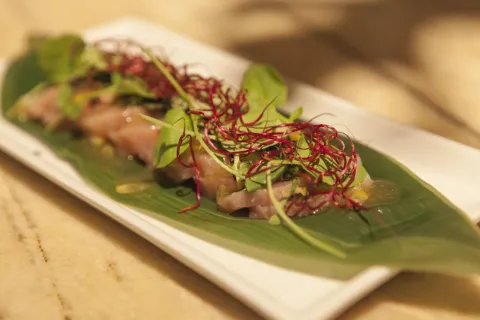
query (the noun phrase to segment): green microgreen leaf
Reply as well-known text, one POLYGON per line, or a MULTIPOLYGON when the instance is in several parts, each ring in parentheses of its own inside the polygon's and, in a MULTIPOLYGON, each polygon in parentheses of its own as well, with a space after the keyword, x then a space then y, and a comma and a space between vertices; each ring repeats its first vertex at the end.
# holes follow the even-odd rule
POLYGON ((265 126, 274 126, 291 120, 286 118, 277 111, 276 107, 285 104, 287 99, 287 87, 279 73, 272 66, 261 64, 253 64, 245 73, 243 79, 243 87, 247 93, 246 95, 249 107, 248 112, 244 113, 243 120, 247 123, 256 122, 255 126, 249 129, 253 131, 262 131, 265 126))
MULTIPOLYGON (((193 130, 191 118, 186 113, 183 109, 174 107, 167 111, 164 121, 169 124, 174 128, 169 127, 165 126, 161 129, 155 150, 156 150, 155 159, 155 164, 157 168, 164 168, 174 161, 177 157, 177 147, 184 132, 193 130), (174 129, 178 127, 178 130, 174 129)), ((181 155, 189 147, 188 139, 184 139, 181 143, 179 151, 181 155)))
MULTIPOLYGON (((154 64, 162 73, 172 85, 176 90, 178 94, 188 105, 189 109, 194 110, 199 106, 198 102, 194 98, 187 94, 162 62, 157 59, 148 49, 142 47, 142 50, 151 60, 154 64)), ((194 135, 197 140, 206 153, 214 159, 222 168, 236 176, 243 178, 243 176, 235 170, 230 167, 217 157, 213 151, 208 147, 204 140, 199 131, 198 124, 200 118, 196 115, 191 115, 192 123, 193 127, 194 135)))
POLYGON ((123 77, 118 73, 113 73, 111 76, 112 85, 110 90, 117 95, 133 95, 142 97, 147 98, 155 98, 155 94, 149 89, 144 81, 140 78, 131 76, 127 77, 123 77))
POLYGON ((66 82, 61 84, 58 97, 57 98, 57 102, 61 108, 64 115, 73 120, 79 116, 83 108, 88 101, 106 94, 112 94, 116 96, 129 95, 145 98, 154 98, 154 94, 147 87, 141 78, 133 77, 123 78, 119 73, 113 73, 111 77, 112 81, 111 85, 105 87, 97 90, 76 94, 75 94, 72 86, 66 82))
MULTIPOLYGON (((252 192, 259 189, 266 188, 266 180, 267 172, 266 171, 253 175, 245 179, 245 188, 247 192, 252 192)), ((287 166, 281 165, 277 166, 271 170, 271 177, 272 181, 276 181, 280 178, 287 168, 287 166)), ((244 175, 245 175, 251 166, 250 162, 245 161, 240 163, 239 167, 239 171, 244 175)), ((261 170, 266 168, 271 165, 267 164, 257 169, 261 170)))
POLYGON ((81 71, 85 72, 92 68, 98 69, 99 70, 103 70, 107 68, 107 63, 104 56, 103 52, 99 49, 91 46, 84 47, 84 49, 80 57, 79 65, 78 63, 77 68, 77 75, 81 71))
POLYGON ((275 107, 286 103, 287 99, 287 87, 283 79, 276 69, 271 66, 262 64, 252 64, 245 73, 243 79, 243 86, 247 91, 247 99, 250 106, 253 106, 250 111, 254 110, 261 109, 270 103, 275 107))
POLYGON ((74 94, 73 87, 66 83, 60 85, 58 93, 56 100, 57 104, 59 105, 61 109, 63 114, 70 119, 76 119, 80 114, 84 105, 78 100, 74 98, 74 94))
POLYGON ((365 180, 368 175, 366 168, 359 162, 357 162, 356 172, 355 177, 353 181, 350 185, 350 187, 353 187, 361 183, 365 180))
POLYGON ((287 118, 280 114, 282 122, 287 123, 291 123, 298 119, 302 116, 303 112, 303 107, 299 107, 292 112, 288 118, 287 118))
POLYGON ((47 40, 40 45, 38 51, 38 61, 39 65, 46 74, 49 80, 55 83, 62 83, 67 81, 76 73, 76 69, 81 59, 81 55, 86 45, 80 36, 70 34, 66 34, 58 37, 47 40))

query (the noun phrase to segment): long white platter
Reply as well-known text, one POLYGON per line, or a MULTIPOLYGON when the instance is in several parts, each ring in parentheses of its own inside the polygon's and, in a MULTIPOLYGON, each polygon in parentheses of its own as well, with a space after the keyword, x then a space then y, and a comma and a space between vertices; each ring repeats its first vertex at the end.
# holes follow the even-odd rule
MULTIPOLYGON (((333 318, 394 275, 396 271, 381 267, 372 267, 348 281, 342 281, 297 273, 261 262, 229 251, 198 239, 124 206, 99 193, 83 181, 79 175, 67 164, 59 159, 37 140, 7 122, 0 115, 0 149, 98 209, 154 244, 235 296, 267 318, 282 320, 320 320, 333 318)), ((431 134, 399 124, 361 109, 309 86, 297 83, 292 85, 289 107, 304 106, 305 119, 326 112, 333 113, 337 117, 325 117, 327 123, 344 127, 357 139, 397 159, 412 169, 415 173, 438 189, 476 221, 480 221, 479 178, 480 151, 459 144, 431 134)), ((145 45, 160 45, 165 49, 173 63, 200 63, 203 71, 224 79, 231 84, 238 84, 249 62, 216 49, 193 41, 173 32, 136 18, 123 18, 91 29, 83 33, 88 41, 109 37, 133 38, 145 45)), ((5 60, 0 66, 1 73, 6 65, 5 60)))

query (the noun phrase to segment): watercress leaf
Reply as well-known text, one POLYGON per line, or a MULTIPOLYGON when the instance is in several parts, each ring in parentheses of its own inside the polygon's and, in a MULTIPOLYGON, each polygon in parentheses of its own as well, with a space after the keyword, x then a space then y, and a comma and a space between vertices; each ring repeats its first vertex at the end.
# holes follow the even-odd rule
POLYGON ((286 123, 291 123, 298 119, 303 113, 303 108, 301 107, 299 107, 291 113, 289 117, 287 117, 279 113, 279 118, 281 122, 286 123))
MULTIPOLYGON (((267 177, 266 171, 262 173, 258 174, 246 179, 245 184, 246 189, 248 192, 252 192, 259 189, 267 187, 266 186, 266 175, 267 177)), ((271 175, 272 181, 276 181, 284 172, 286 168, 286 166, 280 166, 271 171, 271 175)))
POLYGON ((247 99, 250 105, 256 107, 253 109, 265 107, 270 101, 274 107, 284 104, 287 99, 287 87, 282 77, 276 69, 271 66, 263 64, 253 64, 245 73, 243 79, 243 86, 247 91, 247 99))
POLYGON ((107 63, 103 54, 98 48, 88 46, 85 47, 77 61, 74 72, 74 76, 84 76, 90 69, 105 70, 107 67, 107 63))
MULTIPOLYGON (((267 171, 257 174, 245 179, 245 188, 247 192, 252 192, 262 188, 266 188, 267 171)), ((285 171, 288 166, 279 166, 271 170, 271 174, 270 175, 273 182, 280 178, 285 171)), ((242 162, 240 166, 240 171, 244 174, 247 172, 250 166, 248 163, 242 162)))
POLYGON ((53 82, 59 83, 67 81, 74 73, 79 60, 85 46, 85 44, 81 37, 71 34, 67 34, 47 40, 40 45, 38 51, 38 64, 46 74, 49 80, 53 82))
POLYGON ((366 169, 361 163, 357 163, 357 166, 355 178, 351 185, 351 187, 363 182, 367 176, 367 174, 368 174, 366 169))
POLYGON ((245 175, 251 166, 251 162, 249 161, 242 161, 238 163, 237 168, 238 166, 238 171, 243 175, 245 175))
POLYGON ((296 151, 299 157, 306 158, 311 155, 311 152, 310 147, 306 140, 304 135, 303 134, 299 132, 294 132, 296 133, 292 133, 292 135, 299 136, 296 144, 296 151))
POLYGON ((153 92, 151 92, 143 80, 137 77, 130 77, 126 78, 122 77, 119 73, 113 73, 111 76, 112 81, 112 85, 114 92, 118 95, 133 95, 140 96, 146 98, 154 98, 155 96, 153 92))
POLYGON ((84 77, 86 73, 92 69, 103 70, 107 68, 107 63, 101 50, 95 47, 87 46, 80 36, 70 34, 66 34, 58 37, 40 40, 36 42, 39 52, 38 62, 40 66, 47 74, 49 80, 55 83, 62 83, 77 77, 84 77))
POLYGON ((246 95, 249 106, 248 112, 244 114, 243 118, 245 122, 251 122, 255 121, 262 115, 260 121, 256 124, 255 128, 249 128, 250 130, 262 131, 264 126, 270 126, 277 125, 288 120, 277 111, 276 107, 286 102, 287 98, 287 87, 279 73, 272 66, 261 64, 254 64, 244 73, 243 86, 247 93, 246 95))
MULTIPOLYGON (((321 172, 327 171, 327 169, 328 167, 326 162, 329 160, 324 159, 328 157, 322 157, 324 158, 320 158, 314 166, 315 169, 321 172)), ((329 185, 333 185, 335 183, 335 179, 331 176, 330 175, 326 175, 322 177, 322 183, 329 185)))
MULTIPOLYGON (((153 98, 154 94, 150 92, 145 83, 139 78, 134 77, 124 78, 118 73, 113 73, 111 76, 112 82, 110 85, 97 90, 75 95, 75 101, 74 105, 78 106, 82 106, 89 100, 94 98, 99 97, 104 94, 112 94, 117 96, 124 95, 129 95, 142 98, 153 98)), ((90 65, 93 66, 93 64, 98 62, 91 61, 90 65)), ((67 91, 64 92, 66 97, 67 91)), ((67 103, 65 100, 64 105, 67 103)))
POLYGON ((282 116, 278 112, 273 104, 267 106, 267 103, 262 107, 255 108, 254 104, 250 104, 250 108, 249 112, 248 112, 243 115, 243 119, 245 123, 251 123, 255 122, 255 126, 249 126, 249 129, 253 131, 263 131, 265 127, 277 125, 281 123, 280 117, 282 116))
POLYGON ((288 119, 288 122, 293 122, 302 116, 303 112, 303 107, 299 107, 291 113, 288 119))
MULTIPOLYGON (((165 122, 179 129, 177 130, 173 128, 163 127, 160 133, 155 150, 156 150, 155 163, 158 168, 164 168, 175 160, 177 156, 177 146, 184 130, 192 131, 193 127, 190 117, 180 108, 174 107, 167 111, 164 120, 165 122)), ((188 148, 188 140, 184 140, 180 147, 180 155, 188 148)))
POLYGON ((60 85, 58 94, 56 102, 60 107, 62 111, 63 115, 71 119, 75 119, 81 114, 83 104, 75 99, 73 90, 71 86, 66 83, 60 85))

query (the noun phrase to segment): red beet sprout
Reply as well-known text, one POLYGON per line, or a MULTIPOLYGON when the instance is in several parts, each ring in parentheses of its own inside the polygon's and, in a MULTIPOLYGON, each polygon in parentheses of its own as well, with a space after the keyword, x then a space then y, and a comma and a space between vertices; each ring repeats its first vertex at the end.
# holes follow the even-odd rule
MULTIPOLYGON (((267 125, 263 121, 268 105, 257 118, 249 122, 245 121, 244 116, 249 110, 245 89, 235 92, 230 88, 226 88, 223 82, 214 78, 208 78, 189 73, 187 65, 176 67, 165 59, 159 58, 173 77, 187 94, 202 103, 199 107, 188 110, 190 114, 198 116, 199 120, 197 124, 203 134, 204 143, 214 152, 223 156, 229 161, 234 157, 238 157, 242 160, 249 159, 255 153, 257 157, 245 175, 246 179, 284 165, 291 165, 301 168, 295 175, 295 179, 304 183, 308 189, 308 196, 295 195, 290 198, 285 208, 288 213, 305 211, 316 212, 331 204, 335 206, 358 211, 364 209, 363 205, 349 196, 347 191, 354 181, 357 168, 358 158, 353 141, 347 137, 348 145, 341 139, 341 135, 334 127, 324 124, 314 124, 310 122, 298 122, 267 125), (304 139, 304 146, 299 145, 300 139, 304 139)), ((109 72, 118 72, 125 76, 133 76, 141 78, 158 99, 171 99, 178 95, 176 89, 155 65, 140 53, 129 53, 122 45, 133 49, 138 48, 137 44, 128 41, 108 40, 97 43, 101 45, 113 41, 114 49, 112 53, 106 55, 109 72)), ((195 158, 194 139, 200 139, 183 132, 177 147, 177 160, 185 168, 195 168, 197 203, 180 211, 183 212, 200 207, 199 169, 195 158), (191 165, 181 161, 180 147, 187 141, 193 161, 191 165)))

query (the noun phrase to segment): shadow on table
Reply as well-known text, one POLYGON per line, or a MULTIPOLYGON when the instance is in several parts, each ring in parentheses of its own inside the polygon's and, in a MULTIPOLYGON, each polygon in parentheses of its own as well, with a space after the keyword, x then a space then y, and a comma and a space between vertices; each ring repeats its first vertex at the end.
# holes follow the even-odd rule
POLYGON ((435 101, 419 89, 396 76, 383 65, 389 62, 395 62, 415 69, 416 63, 412 50, 415 32, 422 24, 444 17, 480 17, 480 0, 426 0, 422 1, 410 0, 346 0, 342 1, 324 0, 292 0, 288 1, 276 0, 258 0, 256 1, 246 1, 234 8, 229 14, 230 19, 248 19, 256 14, 270 12, 281 13, 294 20, 301 30, 295 35, 281 36, 232 44, 229 50, 254 61, 271 63, 288 77, 311 84, 317 83, 341 67, 346 60, 360 63, 392 83, 402 88, 418 101, 443 117, 466 129, 480 141, 480 131, 473 128, 454 113, 443 107, 440 101, 435 101), (325 26, 319 26, 312 17, 325 17, 330 12, 341 12, 340 17, 336 23, 329 23, 325 26))
POLYGON ((0 161, 7 172, 44 198, 50 199, 67 214, 72 215, 74 219, 103 234, 116 244, 122 247, 133 256, 150 266, 159 273, 165 275, 209 304, 213 305, 233 319, 263 319, 230 295, 210 282, 153 245, 95 209, 81 201, 16 161, 11 157, 0 151, 0 161))

